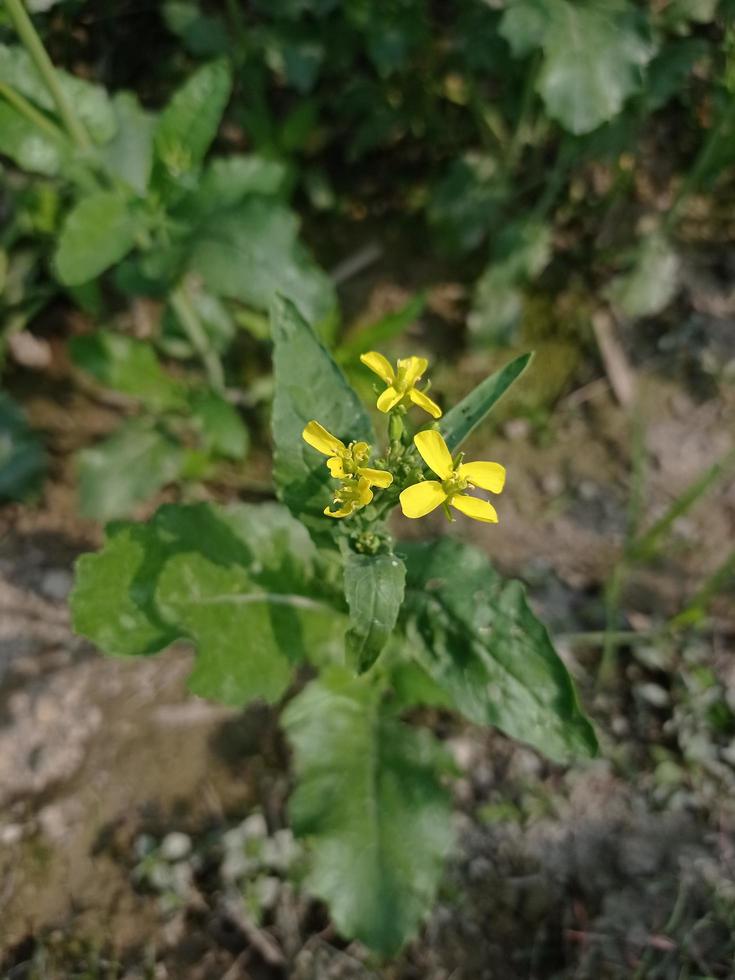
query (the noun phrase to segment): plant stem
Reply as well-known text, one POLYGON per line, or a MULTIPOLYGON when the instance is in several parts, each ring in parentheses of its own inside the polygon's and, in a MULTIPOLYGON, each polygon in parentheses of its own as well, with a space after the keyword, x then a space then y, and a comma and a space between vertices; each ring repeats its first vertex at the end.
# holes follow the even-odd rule
POLYGON ((224 372, 219 358, 209 345, 207 337, 198 315, 191 303, 183 285, 181 283, 172 293, 170 298, 171 305, 178 316, 179 320, 194 348, 201 359, 210 383, 215 390, 221 393, 224 389, 224 372))
POLYGON ((57 126, 37 109, 23 96, 4 82, 0 82, 0 95, 32 124, 55 140, 65 141, 66 135, 57 126))
POLYGON ((57 108, 59 116, 71 139, 81 151, 87 151, 91 144, 85 128, 74 112, 59 82, 55 69, 21 0, 5 0, 8 13, 19 36, 49 92, 57 108))
POLYGON ((507 175, 511 173, 517 163, 523 148, 527 140, 531 110, 533 105, 535 90, 541 63, 540 57, 536 57, 530 66, 525 79, 521 100, 518 121, 514 130, 504 158, 504 168, 507 175))

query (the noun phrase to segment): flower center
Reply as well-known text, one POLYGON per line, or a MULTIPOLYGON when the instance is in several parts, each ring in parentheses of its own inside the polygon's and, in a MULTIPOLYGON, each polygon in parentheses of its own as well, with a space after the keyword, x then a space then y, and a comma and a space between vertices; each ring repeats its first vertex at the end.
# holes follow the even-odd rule
POLYGON ((462 492, 469 486, 469 481, 461 477, 455 469, 448 478, 442 482, 442 486, 448 497, 462 492))

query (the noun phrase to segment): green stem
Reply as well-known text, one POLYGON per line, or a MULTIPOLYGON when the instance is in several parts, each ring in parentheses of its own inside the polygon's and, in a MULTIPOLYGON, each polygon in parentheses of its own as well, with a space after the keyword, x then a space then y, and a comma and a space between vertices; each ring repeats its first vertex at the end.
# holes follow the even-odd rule
POLYGON ((195 350, 201 359, 210 383, 215 390, 219 392, 224 391, 224 372, 219 358, 209 345, 206 333, 196 311, 192 305, 183 285, 181 284, 171 293, 170 302, 195 350))
POLYGON ((61 87, 54 67, 29 17, 22 0, 5 0, 7 11, 21 41, 25 47, 48 90, 57 108, 60 117, 70 137, 80 150, 87 151, 91 144, 85 128, 74 112, 61 87))
POLYGON ((544 220, 555 203, 562 188, 568 167, 573 155, 573 144, 570 137, 565 136, 559 148, 552 172, 546 183, 546 189, 533 210, 531 216, 533 220, 540 222, 544 220))
POLYGON ((55 140, 65 141, 66 136, 59 128, 37 109, 23 96, 4 82, 0 82, 0 95, 32 124, 55 140))

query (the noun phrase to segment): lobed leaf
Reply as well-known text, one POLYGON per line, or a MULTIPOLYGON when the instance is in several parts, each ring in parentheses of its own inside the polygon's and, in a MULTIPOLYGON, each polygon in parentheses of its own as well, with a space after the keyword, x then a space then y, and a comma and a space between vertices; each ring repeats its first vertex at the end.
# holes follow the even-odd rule
POLYGON ((333 668, 308 685, 286 708, 282 721, 294 750, 297 785, 290 802, 290 816, 296 833, 311 840, 312 870, 306 882, 308 890, 328 903, 337 928, 344 936, 357 938, 384 955, 394 954, 415 932, 432 903, 441 874, 443 861, 452 844, 450 798, 439 782, 438 773, 445 765, 441 750, 429 732, 412 729, 392 716, 375 687, 339 668, 333 668))
POLYGON ((627 0, 589 0, 585 3, 573 3, 568 0, 513 0, 503 16, 500 29, 516 55, 522 56, 539 47, 543 53, 537 87, 549 114, 570 132, 578 135, 589 132, 618 114, 627 98, 640 88, 643 70, 655 52, 655 46, 646 34, 643 15, 627 0))
POLYGON ((228 509, 201 503, 189 506, 169 505, 160 508, 147 524, 124 523, 110 526, 103 550, 79 558, 71 606, 75 629, 111 655, 139 655, 157 652, 178 639, 189 639, 199 650, 189 684, 193 692, 239 706, 257 697, 275 702, 290 683, 294 663, 302 659, 333 659, 342 653, 344 620, 333 608, 333 595, 316 550, 305 529, 279 505, 239 505, 228 509))
POLYGON ((439 428, 451 453, 455 453, 464 441, 487 416, 494 406, 508 389, 520 376, 531 361, 533 354, 527 353, 517 357, 478 385, 460 402, 446 413, 440 421, 439 428))
POLYGON ((394 554, 362 555, 349 550, 346 555, 344 570, 344 590, 350 613, 350 626, 346 636, 348 661, 359 674, 367 671, 378 658, 394 630, 404 595, 405 567, 402 561, 394 554))
POLYGON ((367 413, 331 356, 291 301, 278 296, 271 306, 271 324, 274 346, 274 371, 275 393, 272 418, 274 449, 274 477, 282 500, 294 514, 325 530, 328 519, 323 514, 324 507, 331 502, 333 482, 322 456, 302 440, 302 430, 314 418, 342 441, 363 440, 375 445, 375 436, 367 413))
POLYGON ((520 582, 502 580, 482 554, 454 539, 444 538, 434 542, 401 546, 407 569, 406 595, 400 619, 406 633, 406 649, 446 696, 452 707, 474 723, 494 725, 510 736, 530 744, 552 759, 562 761, 576 755, 593 756, 598 748, 593 729, 580 708, 571 677, 555 651, 544 625, 533 615, 520 582))

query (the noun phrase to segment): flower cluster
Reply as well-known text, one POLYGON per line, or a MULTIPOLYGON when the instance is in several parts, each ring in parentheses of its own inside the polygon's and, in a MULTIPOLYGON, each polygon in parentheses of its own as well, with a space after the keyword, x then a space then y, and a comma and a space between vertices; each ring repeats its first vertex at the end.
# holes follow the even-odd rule
MULTIPOLYGON (((497 512, 489 501, 466 492, 477 488, 497 494, 503 490, 506 470, 498 463, 486 461, 464 462, 464 453, 453 459, 444 439, 438 430, 431 428, 416 432, 413 442, 422 459, 439 479, 433 480, 420 479, 400 491, 399 500, 403 514, 409 518, 420 518, 442 505, 448 518, 452 520, 450 507, 476 520, 488 523, 498 522, 497 512)), ((325 508, 325 515, 336 518, 348 517, 371 502, 374 496, 372 488, 386 489, 394 483, 394 476, 387 469, 370 468, 371 446, 363 441, 345 443, 313 419, 303 430, 303 439, 312 447, 327 456, 326 464, 332 477, 341 482, 333 497, 337 509, 325 508)), ((377 399, 377 408, 384 413, 404 414, 410 403, 419 407, 436 419, 441 418, 442 410, 424 391, 415 388, 429 366, 426 358, 412 357, 398 361, 395 369, 382 354, 372 351, 361 356, 361 361, 384 381, 387 386, 377 399)))

